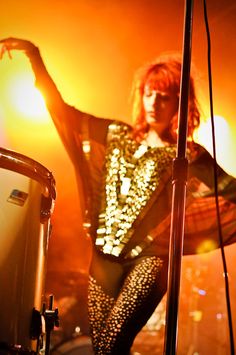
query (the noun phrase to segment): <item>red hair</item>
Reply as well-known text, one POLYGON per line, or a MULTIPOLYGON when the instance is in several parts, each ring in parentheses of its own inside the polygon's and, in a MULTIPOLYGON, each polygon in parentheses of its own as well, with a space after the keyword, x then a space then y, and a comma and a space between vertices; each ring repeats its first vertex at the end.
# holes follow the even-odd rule
MULTIPOLYGON (((143 98, 144 88, 146 84, 154 88, 159 90, 173 93, 179 96, 181 75, 181 62, 178 57, 171 55, 158 57, 160 58, 155 61, 142 67, 137 71, 134 81, 132 94, 133 102, 133 106, 134 138, 140 142, 148 130, 148 125, 145 118, 143 103, 143 98)), ((200 116, 197 99, 196 98, 193 78, 190 76, 189 104, 188 127, 188 138, 192 139, 194 130, 199 126, 200 120, 200 116)), ((168 134, 175 143, 177 138, 178 116, 178 112, 172 118, 168 134)))

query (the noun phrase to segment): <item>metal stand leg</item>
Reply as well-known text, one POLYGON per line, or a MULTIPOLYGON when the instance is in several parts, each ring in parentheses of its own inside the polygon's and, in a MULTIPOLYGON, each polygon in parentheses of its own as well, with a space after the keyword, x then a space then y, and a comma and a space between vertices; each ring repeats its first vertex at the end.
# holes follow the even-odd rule
POLYGON ((50 353, 50 342, 51 332, 54 328, 54 326, 58 327, 59 325, 59 321, 58 310, 57 308, 53 310, 53 303, 54 299, 53 295, 50 295, 49 298, 49 308, 44 310, 43 312, 44 320, 45 318, 46 334, 45 354, 45 355, 49 355, 50 353))

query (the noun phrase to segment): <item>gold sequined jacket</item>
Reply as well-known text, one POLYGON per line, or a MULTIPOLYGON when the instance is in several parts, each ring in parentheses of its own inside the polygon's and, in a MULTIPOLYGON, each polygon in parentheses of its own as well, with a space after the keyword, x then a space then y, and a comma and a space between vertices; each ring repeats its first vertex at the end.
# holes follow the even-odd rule
MULTIPOLYGON (((172 185, 172 161, 175 155, 175 147, 155 148, 148 147, 144 144, 139 144, 132 139, 132 127, 123 123, 108 119, 101 119, 80 111, 65 103, 51 78, 47 72, 39 54, 30 58, 36 78, 36 84, 43 92, 46 99, 48 109, 73 164, 80 191, 84 191, 81 200, 84 212, 85 225, 90 227, 90 233, 97 250, 107 256, 119 260, 127 259, 145 255, 153 255, 164 256, 168 255, 172 185)), ((184 253, 191 254, 209 251, 219 246, 217 230, 213 185, 213 160, 209 153, 201 146, 194 144, 189 157, 185 226, 184 253)), ((225 245, 235 242, 236 238, 236 180, 218 166, 218 183, 221 220, 225 245)))

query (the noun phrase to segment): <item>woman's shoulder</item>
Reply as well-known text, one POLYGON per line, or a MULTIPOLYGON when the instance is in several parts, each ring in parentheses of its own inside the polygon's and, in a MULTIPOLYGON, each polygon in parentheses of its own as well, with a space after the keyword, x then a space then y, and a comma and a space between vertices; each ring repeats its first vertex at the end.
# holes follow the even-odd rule
POLYGON ((124 136, 130 135, 130 134, 132 131, 132 126, 127 123, 120 120, 112 120, 114 121, 110 121, 110 123, 108 127, 108 140, 116 138, 120 139, 124 136))
POLYGON ((122 131, 120 130, 127 131, 132 131, 132 129, 133 129, 131 125, 121 120, 110 120, 109 129, 114 131, 118 130, 116 131, 122 131))
POLYGON ((199 159, 207 159, 211 158, 211 156, 210 154, 203 146, 196 142, 193 141, 188 143, 188 150, 190 153, 190 161, 193 162, 199 159))

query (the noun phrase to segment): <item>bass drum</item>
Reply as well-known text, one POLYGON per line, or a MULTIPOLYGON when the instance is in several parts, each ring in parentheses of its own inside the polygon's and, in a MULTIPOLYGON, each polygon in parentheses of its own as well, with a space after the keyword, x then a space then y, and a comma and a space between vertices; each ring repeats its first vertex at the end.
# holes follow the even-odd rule
POLYGON ((37 162, 21 154, 6 149, 0 148, 0 224, 1 228, 0 235, 1 240, 0 261, 0 354, 11 353, 38 353, 42 335, 42 319, 41 312, 44 299, 44 288, 46 259, 50 229, 50 218, 53 208, 56 194, 55 189, 55 182, 52 175, 47 169, 37 162))
POLYGON ((94 353, 92 347, 92 345, 91 338, 85 335, 81 335, 73 338, 58 345, 51 350, 51 355, 62 355, 60 354, 69 355, 93 355, 94 353))

